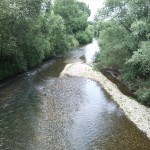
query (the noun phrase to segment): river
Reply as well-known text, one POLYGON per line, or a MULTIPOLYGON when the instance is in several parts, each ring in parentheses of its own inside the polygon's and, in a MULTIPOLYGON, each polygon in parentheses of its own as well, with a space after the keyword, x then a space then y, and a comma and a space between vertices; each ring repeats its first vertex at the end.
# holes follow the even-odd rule
POLYGON ((99 47, 97 42, 94 38, 93 43, 83 46, 75 48, 67 54, 66 58, 61 58, 43 63, 42 65, 16 77, 10 79, 0 84, 0 149, 3 150, 75 150, 150 150, 150 142, 143 132, 138 130, 134 124, 129 120, 126 117, 123 112, 113 100, 109 96, 98 83, 89 79, 70 77, 59 78, 59 74, 64 68, 66 64, 70 63, 83 61, 88 64, 92 63, 95 52, 99 50, 99 47))

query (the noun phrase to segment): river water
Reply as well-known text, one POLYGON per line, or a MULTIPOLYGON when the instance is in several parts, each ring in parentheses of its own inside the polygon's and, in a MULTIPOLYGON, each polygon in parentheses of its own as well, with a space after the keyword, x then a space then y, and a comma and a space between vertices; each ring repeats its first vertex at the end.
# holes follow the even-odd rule
POLYGON ((44 63, 40 66, 16 77, 1 83, 0 88, 0 149, 3 150, 150 150, 150 142, 144 134, 138 130, 132 122, 127 119, 122 111, 114 101, 107 94, 98 83, 89 79, 70 77, 59 78, 59 75, 67 63, 84 61, 89 64, 93 62, 94 53, 99 50, 99 48, 96 40, 93 40, 93 43, 83 46, 75 48, 69 52, 66 58, 62 58, 44 63))

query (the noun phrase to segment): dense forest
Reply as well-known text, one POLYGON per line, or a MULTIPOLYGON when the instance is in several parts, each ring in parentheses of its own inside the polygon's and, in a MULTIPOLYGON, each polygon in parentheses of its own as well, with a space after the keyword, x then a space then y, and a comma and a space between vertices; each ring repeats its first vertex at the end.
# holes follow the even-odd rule
POLYGON ((86 4, 75 0, 55 0, 52 4, 51 0, 1 0, 0 3, 0 80, 2 80, 26 70, 41 63, 43 60, 61 55, 65 53, 73 46, 80 44, 85 44, 92 41, 93 37, 93 26, 90 25, 87 20, 90 15, 90 11, 86 4))
POLYGON ((130 90, 134 92, 140 102, 150 106, 150 1, 148 0, 106 0, 104 8, 100 9, 95 17, 95 33, 99 38, 99 42, 101 47, 101 51, 96 55, 96 64, 97 68, 101 69, 108 68, 114 69, 119 71, 121 75, 121 80, 126 83, 130 90))

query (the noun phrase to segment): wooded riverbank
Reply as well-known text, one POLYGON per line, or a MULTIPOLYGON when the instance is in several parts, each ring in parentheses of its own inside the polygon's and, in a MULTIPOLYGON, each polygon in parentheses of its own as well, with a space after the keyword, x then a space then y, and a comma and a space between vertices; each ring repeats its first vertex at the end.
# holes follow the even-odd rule
POLYGON ((53 4, 51 0, 42 1, 44 0, 30 0, 26 1, 18 0, 9 1, 5 0, 1 0, 0 3, 0 66, 0 81, 6 79, 10 77, 26 71, 29 69, 39 65, 46 59, 52 57, 56 57, 62 55, 66 53, 74 46, 81 44, 86 44, 92 41, 94 33, 93 27, 87 20, 90 15, 90 11, 87 5, 84 3, 72 0, 56 0, 53 4))

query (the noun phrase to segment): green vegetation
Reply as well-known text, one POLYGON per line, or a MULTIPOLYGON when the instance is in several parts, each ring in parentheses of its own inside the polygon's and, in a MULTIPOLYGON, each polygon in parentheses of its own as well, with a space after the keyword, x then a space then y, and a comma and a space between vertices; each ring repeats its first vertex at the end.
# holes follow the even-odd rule
POLYGON ((88 26, 85 31, 81 31, 77 32, 75 38, 76 36, 76 38, 79 42, 81 44, 86 44, 92 42, 94 35, 94 27, 92 25, 88 25, 88 26))
POLYGON ((93 32, 91 28, 88 24, 87 19, 90 14, 89 8, 83 3, 78 2, 75 0, 55 0, 53 6, 50 0, 1 0, 0 3, 0 81, 6 78, 24 71, 30 68, 39 64, 44 60, 58 55, 66 53, 70 48, 72 46, 78 45, 80 43, 86 43, 91 41, 93 32), (77 35, 81 32, 88 40, 85 39, 86 42, 80 40, 77 35))
POLYGON ((106 0, 105 7, 99 11, 95 17, 95 33, 99 38, 99 42, 101 46, 101 50, 96 56, 96 66, 101 69, 104 68, 113 68, 119 70, 121 73, 123 81, 127 84, 130 89, 135 92, 140 102, 147 105, 150 105, 150 1, 148 0, 106 0))
POLYGON ((80 44, 86 44, 92 41, 93 37, 94 30, 90 24, 89 26, 87 20, 90 15, 90 11, 88 7, 87 7, 85 3, 81 2, 77 2, 76 0, 55 0, 54 7, 54 13, 61 16, 64 19, 67 30, 67 33, 73 36, 79 43, 80 44))

